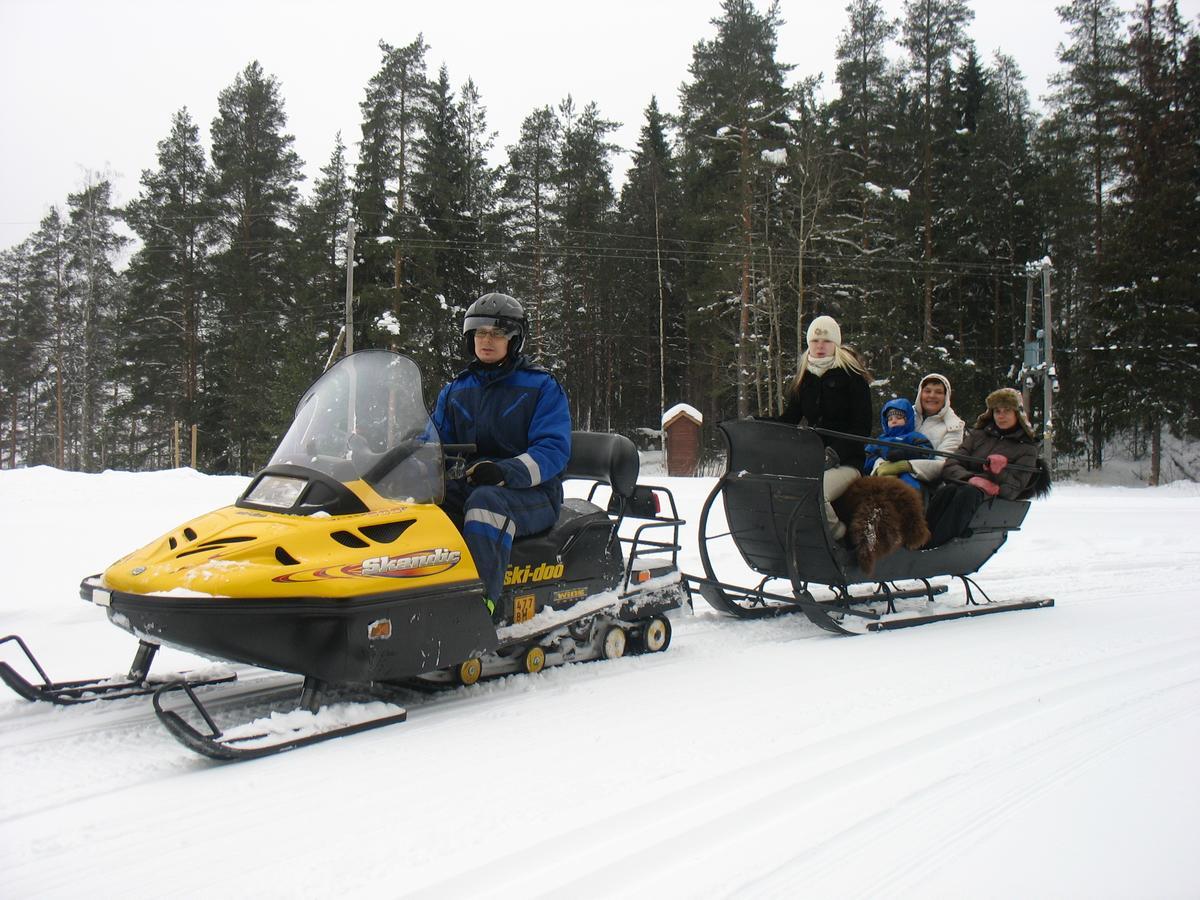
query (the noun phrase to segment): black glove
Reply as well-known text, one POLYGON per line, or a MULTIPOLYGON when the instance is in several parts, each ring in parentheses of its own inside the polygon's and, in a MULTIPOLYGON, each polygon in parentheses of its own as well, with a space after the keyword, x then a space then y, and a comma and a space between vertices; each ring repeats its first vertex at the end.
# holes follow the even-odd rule
POLYGON ((826 471, 840 466, 840 458, 837 452, 831 447, 826 447, 824 457, 825 462, 824 467, 826 471))
POLYGON ((476 463, 466 470, 465 477, 468 484, 473 486, 488 485, 495 485, 502 486, 504 482, 504 474, 502 468, 495 462, 488 460, 483 460, 476 463))

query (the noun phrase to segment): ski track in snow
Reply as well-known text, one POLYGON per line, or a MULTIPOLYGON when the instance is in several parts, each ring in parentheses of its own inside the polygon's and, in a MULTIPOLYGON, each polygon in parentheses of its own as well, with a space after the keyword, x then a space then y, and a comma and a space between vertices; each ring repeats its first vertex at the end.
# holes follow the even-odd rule
MULTIPOLYGON (((372 893, 424 897, 513 895, 746 897, 1013 896, 1196 896, 1190 844, 1200 825, 1200 780, 1190 773, 1200 737, 1200 554, 1188 538, 1200 508, 1200 492, 1168 488, 1142 491, 1065 485, 1040 504, 978 579, 994 600, 1054 595, 1057 607, 854 638, 828 636, 796 615, 746 623, 718 617, 697 595, 697 615, 676 620, 673 646, 664 654, 569 666, 409 699, 409 722, 253 762, 222 766, 200 758, 167 736, 144 697, 58 709, 0 696, 0 861, 6 872, 1 896, 104 897, 212 896, 321 897, 372 893)), ((31 510, 21 523, 0 523, 0 543, 20 562, 0 633, 21 632, 53 677, 83 677, 127 666, 135 642, 74 596, 77 580, 189 516, 227 501, 243 482, 179 473, 85 476, 32 470, 0 473, 0 505, 31 510), (34 538, 69 511, 97 540, 74 549, 70 566, 34 538), (179 493, 186 498, 164 510, 161 498, 179 493)), ((201 690, 217 710, 254 697, 262 709, 280 707, 282 691, 298 692, 299 678, 235 665, 239 682, 201 690)), ((643 479, 671 486, 685 520, 683 569, 699 573, 694 526, 712 480, 643 479)), ((208 665, 180 651, 163 650, 155 672, 208 665)), ((716 555, 724 575, 742 568, 730 543, 716 555)))

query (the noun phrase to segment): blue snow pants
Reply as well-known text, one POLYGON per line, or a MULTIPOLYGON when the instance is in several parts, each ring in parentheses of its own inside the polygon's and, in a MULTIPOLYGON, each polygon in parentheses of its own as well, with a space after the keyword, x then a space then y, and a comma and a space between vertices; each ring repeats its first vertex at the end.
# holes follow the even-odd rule
POLYGON ((463 534, 485 588, 486 597, 495 603, 499 601, 504 586, 504 574, 511 556, 512 542, 515 537, 547 531, 557 522, 559 504, 555 503, 550 492, 559 490, 557 481, 529 488, 518 489, 496 486, 467 486, 463 480, 448 481, 443 508, 463 534))

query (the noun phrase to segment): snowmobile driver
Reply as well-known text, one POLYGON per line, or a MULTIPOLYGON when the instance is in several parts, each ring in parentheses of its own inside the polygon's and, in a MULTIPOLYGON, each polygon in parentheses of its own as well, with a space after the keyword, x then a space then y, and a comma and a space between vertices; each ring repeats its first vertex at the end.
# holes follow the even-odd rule
POLYGON ((571 453, 571 421, 566 395, 555 377, 520 353, 526 334, 526 318, 520 302, 504 293, 489 293, 476 300, 465 313, 463 331, 469 366, 440 391, 432 418, 443 443, 473 443, 477 454, 469 461, 463 478, 448 481, 444 508, 462 532, 485 586, 485 601, 494 618, 504 614, 499 604, 514 537, 544 531, 555 525, 563 499, 562 477, 571 453))

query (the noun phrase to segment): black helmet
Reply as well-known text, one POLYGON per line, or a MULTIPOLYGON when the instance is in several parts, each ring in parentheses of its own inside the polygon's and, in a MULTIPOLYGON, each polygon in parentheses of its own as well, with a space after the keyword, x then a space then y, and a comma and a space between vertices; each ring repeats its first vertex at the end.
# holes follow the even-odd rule
POLYGON ((513 360, 518 355, 524 339, 526 328, 525 314, 521 304, 514 298, 504 293, 488 293, 475 300, 465 313, 463 325, 466 352, 468 356, 474 356, 474 331, 479 328, 489 327, 503 329, 509 334, 508 357, 513 360))

